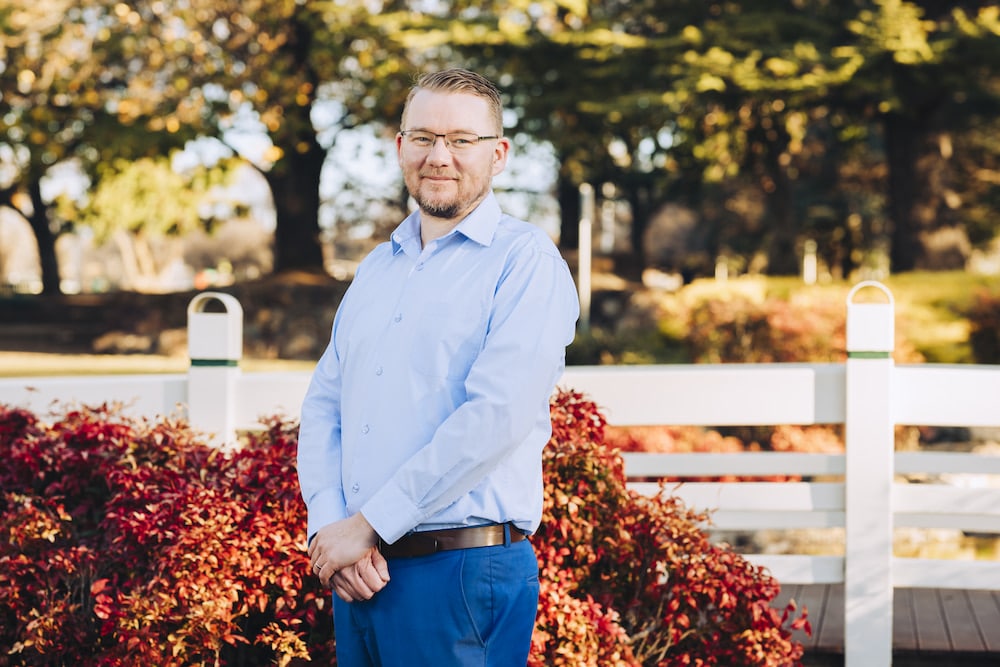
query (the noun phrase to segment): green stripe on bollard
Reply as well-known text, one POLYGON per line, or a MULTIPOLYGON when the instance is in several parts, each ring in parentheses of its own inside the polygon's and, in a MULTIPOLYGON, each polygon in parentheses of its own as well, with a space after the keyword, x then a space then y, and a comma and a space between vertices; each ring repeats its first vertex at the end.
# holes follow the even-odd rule
POLYGON ((886 359, 890 358, 890 352, 886 351, 850 351, 847 356, 851 359, 886 359))
POLYGON ((190 362, 191 366, 204 367, 238 367, 238 360, 214 359, 192 359, 190 362))

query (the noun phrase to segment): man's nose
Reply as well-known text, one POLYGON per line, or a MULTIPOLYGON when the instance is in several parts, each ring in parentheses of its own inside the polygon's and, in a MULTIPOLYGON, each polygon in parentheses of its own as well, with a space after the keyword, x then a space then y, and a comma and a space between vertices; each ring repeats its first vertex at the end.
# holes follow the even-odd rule
POLYGON ((436 136, 433 143, 430 148, 428 155, 429 160, 436 163, 445 163, 450 162, 453 156, 447 145, 445 137, 440 136, 436 136))

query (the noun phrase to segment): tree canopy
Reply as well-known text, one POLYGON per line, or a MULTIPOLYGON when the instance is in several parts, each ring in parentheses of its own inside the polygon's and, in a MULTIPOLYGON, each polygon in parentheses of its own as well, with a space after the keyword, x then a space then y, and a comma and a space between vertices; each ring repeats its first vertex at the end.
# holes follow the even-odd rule
MULTIPOLYGON (((622 263, 642 267, 648 226, 667 203, 693 211, 701 250, 678 261, 712 261, 717 253, 765 257, 769 273, 794 273, 804 240, 817 240, 825 263, 849 274, 873 249, 886 248, 897 272, 921 266, 936 230, 961 229, 973 244, 985 243, 998 233, 997 109, 1000 92, 1000 12, 994 2, 782 0, 592 0, 376 2, 189 0, 147 0, 126 4, 105 0, 11 0, 0 12, 0 164, 0 204, 18 208, 31 222, 43 252, 61 226, 37 186, 53 163, 74 159, 99 183, 98 165, 168 153, 196 136, 215 137, 260 170, 268 182, 277 212, 275 269, 320 268, 320 180, 330 150, 342 130, 368 126, 389 137, 413 72, 453 64, 480 70, 502 84, 511 113, 509 132, 551 145, 559 163, 557 195, 562 209, 562 245, 575 246, 581 183, 610 184, 632 213, 631 250, 622 263), (235 140, 242 131, 266 136, 268 149, 252 156, 235 140)), ((46 290, 58 287, 57 270, 42 251, 46 290)))

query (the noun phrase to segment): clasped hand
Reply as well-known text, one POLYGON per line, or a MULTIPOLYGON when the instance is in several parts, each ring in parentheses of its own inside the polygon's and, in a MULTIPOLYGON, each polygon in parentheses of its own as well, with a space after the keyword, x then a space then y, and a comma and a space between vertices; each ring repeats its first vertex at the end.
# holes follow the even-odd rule
POLYGON ((351 517, 325 526, 317 532, 308 549, 312 571, 318 576, 322 585, 333 590, 344 602, 350 602, 370 599, 389 582, 388 563, 376 547, 377 535, 362 515, 358 513, 351 517))

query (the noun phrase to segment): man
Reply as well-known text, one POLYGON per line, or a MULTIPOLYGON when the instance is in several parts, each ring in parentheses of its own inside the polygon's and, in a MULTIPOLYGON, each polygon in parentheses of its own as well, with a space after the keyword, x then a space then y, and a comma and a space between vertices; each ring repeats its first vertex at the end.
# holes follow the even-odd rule
POLYGON ((318 364, 302 407, 298 457, 299 480, 308 510, 309 553, 315 574, 333 590, 337 658, 339 667, 374 666, 525 665, 539 597, 537 561, 527 537, 539 526, 542 502, 541 451, 550 436, 549 397, 563 369, 565 348, 572 339, 580 307, 568 267, 549 238, 537 227, 503 214, 492 191, 492 180, 506 165, 511 142, 503 136, 501 94, 489 80, 467 70, 453 69, 421 76, 406 101, 395 144, 405 183, 418 208, 362 262, 335 316, 330 344, 318 364))

